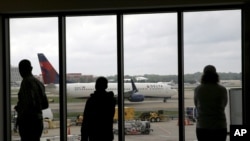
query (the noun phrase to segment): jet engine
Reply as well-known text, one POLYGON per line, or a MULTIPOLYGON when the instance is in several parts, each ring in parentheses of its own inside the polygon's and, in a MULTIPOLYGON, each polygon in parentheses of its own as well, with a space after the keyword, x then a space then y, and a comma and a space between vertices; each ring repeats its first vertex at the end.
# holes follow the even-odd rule
POLYGON ((132 102, 140 102, 144 101, 144 95, 140 94, 132 94, 129 98, 128 96, 128 100, 132 102))

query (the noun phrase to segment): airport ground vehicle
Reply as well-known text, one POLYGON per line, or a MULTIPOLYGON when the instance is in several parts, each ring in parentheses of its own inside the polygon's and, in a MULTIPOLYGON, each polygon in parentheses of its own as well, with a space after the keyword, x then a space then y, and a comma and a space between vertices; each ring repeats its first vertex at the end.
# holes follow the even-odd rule
POLYGON ((196 121, 197 117, 197 111, 195 106, 188 106, 190 107, 186 107, 186 115, 188 119, 194 122, 196 121))
POLYGON ((151 112, 153 111, 149 112, 145 112, 141 113, 141 116, 140 114, 139 119, 143 121, 158 122, 162 121, 164 118, 163 114, 163 110, 159 110, 158 112, 151 112))
POLYGON ((83 120, 83 115, 78 115, 76 119, 76 125, 81 125, 83 120))
MULTIPOLYGON (((125 130, 124 128, 125 133, 123 134, 127 135, 131 135, 146 134, 146 135, 151 134, 149 133, 153 131, 153 129, 151 129, 151 126, 149 121, 131 120, 133 121, 125 121, 125 128, 124 126, 125 130)), ((114 134, 118 134, 118 129, 117 127, 113 129, 114 134)))
MULTIPOLYGON (((124 107, 124 116, 125 120, 134 120, 134 114, 135 116, 134 109, 133 107, 132 107, 124 107)), ((114 122, 117 122, 118 120, 118 107, 115 108, 114 122)))

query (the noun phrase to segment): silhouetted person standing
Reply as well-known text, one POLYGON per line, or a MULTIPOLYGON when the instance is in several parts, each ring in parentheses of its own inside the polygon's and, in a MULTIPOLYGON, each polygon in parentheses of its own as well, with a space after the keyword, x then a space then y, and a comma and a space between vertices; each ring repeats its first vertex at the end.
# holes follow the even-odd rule
POLYGON ((114 93, 112 92, 107 92, 106 90, 108 86, 108 82, 106 78, 104 77, 99 77, 96 81, 95 87, 96 91, 95 90, 93 94, 91 94, 89 99, 87 100, 83 114, 83 120, 81 130, 81 140, 84 141, 101 141, 99 140, 106 141, 113 141, 114 136, 113 133, 113 119, 115 111, 115 107, 116 101, 114 97, 114 93))
POLYGON ((197 109, 197 114, 198 114, 197 118, 196 133, 198 141, 224 141, 226 140, 227 132, 227 125, 225 113, 225 108, 227 104, 228 100, 227 95, 227 91, 225 87, 219 84, 219 77, 214 66, 210 65, 207 65, 204 69, 203 74, 201 80, 201 85, 200 85, 195 88, 194 95, 194 103, 197 109))
POLYGON ((42 109, 44 109, 48 107, 48 103, 47 98, 45 94, 45 89, 43 84, 32 75, 32 68, 31 64, 29 60, 24 59, 20 61, 19 66, 19 72, 23 79, 21 83, 21 86, 18 95, 18 102, 15 108, 18 114, 17 121, 19 132, 21 139, 21 141, 40 141, 41 133, 42 135, 43 126, 43 122, 42 109))

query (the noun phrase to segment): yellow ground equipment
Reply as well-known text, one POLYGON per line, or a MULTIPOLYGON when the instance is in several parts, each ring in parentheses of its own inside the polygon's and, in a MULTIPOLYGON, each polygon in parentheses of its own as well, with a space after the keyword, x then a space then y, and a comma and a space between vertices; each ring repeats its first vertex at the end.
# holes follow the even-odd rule
POLYGON ((159 110, 158 112, 151 112, 153 111, 149 112, 145 112, 141 113, 141 116, 140 114, 139 119, 143 121, 158 122, 162 121, 165 117, 163 115, 163 110, 159 110))
POLYGON ((83 115, 78 115, 76 119, 76 125, 81 125, 83 120, 83 115))
MULTIPOLYGON (((134 120, 134 108, 130 107, 124 107, 124 116, 125 120, 134 120)), ((76 125, 81 125, 84 117, 82 116, 84 115, 78 115, 76 118, 76 125)), ((117 122, 118 120, 118 107, 115 108, 114 122, 117 122)))
MULTIPOLYGON (((134 108, 132 107, 124 107, 124 117, 125 115, 124 119, 127 120, 133 120, 134 118, 134 108)), ((114 122, 117 122, 118 120, 118 107, 115 108, 114 122)))

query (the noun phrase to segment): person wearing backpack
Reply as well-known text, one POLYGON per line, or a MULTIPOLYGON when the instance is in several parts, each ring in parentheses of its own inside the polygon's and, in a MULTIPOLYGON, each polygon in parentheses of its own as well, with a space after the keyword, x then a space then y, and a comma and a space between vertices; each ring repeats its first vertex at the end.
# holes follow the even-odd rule
POLYGON ((91 94, 89 99, 87 100, 83 114, 83 120, 81 128, 81 141, 100 141, 100 137, 102 141, 113 141, 114 137, 113 132, 113 119, 115 111, 116 100, 112 91, 108 92, 106 90, 108 86, 108 80, 104 77, 99 77, 96 81, 95 88, 96 90, 91 94))
POLYGON ((32 71, 32 67, 30 61, 26 59, 19 61, 19 70, 20 74, 23 79, 18 93, 18 101, 16 106, 15 107, 15 111, 16 109, 18 115, 17 119, 17 123, 19 134, 21 138, 21 141, 40 141, 40 138, 42 134, 43 128, 43 119, 42 110, 48 108, 48 102, 47 97, 45 93, 45 88, 42 82, 41 82, 33 76, 32 71))

